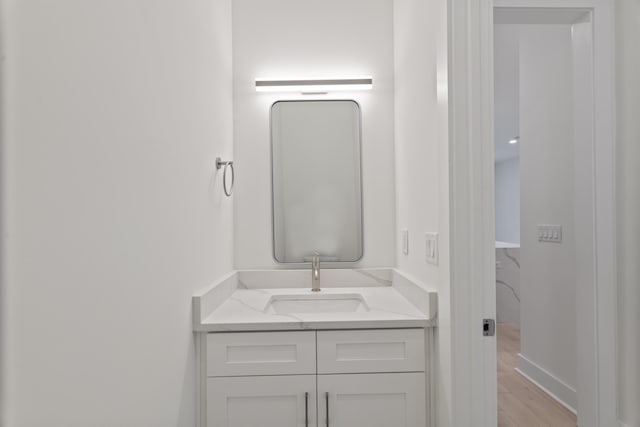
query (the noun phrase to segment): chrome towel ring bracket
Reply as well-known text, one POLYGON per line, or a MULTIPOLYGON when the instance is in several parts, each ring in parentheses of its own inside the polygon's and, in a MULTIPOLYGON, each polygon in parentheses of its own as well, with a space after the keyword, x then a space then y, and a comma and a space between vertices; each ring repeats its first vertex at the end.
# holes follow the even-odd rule
POLYGON ((220 157, 216 157, 216 168, 217 170, 221 169, 224 164, 223 175, 223 189, 226 196, 229 197, 232 195, 235 177, 234 167, 233 165, 233 161, 223 161, 220 157), (231 174, 231 182, 229 187, 227 184, 227 170, 230 166, 231 174))

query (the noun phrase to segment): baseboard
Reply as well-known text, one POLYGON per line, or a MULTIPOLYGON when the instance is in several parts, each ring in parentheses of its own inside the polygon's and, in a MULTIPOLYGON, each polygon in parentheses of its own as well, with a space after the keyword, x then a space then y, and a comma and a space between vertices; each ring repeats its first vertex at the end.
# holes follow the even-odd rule
POLYGON ((518 357, 518 366, 515 370, 537 386, 559 403, 573 413, 576 414, 577 398, 576 390, 559 379, 521 354, 519 352, 518 357))

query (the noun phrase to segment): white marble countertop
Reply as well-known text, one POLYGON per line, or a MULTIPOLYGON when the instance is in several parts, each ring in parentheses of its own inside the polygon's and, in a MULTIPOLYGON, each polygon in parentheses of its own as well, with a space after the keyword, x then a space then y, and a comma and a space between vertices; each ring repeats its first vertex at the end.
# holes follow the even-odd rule
POLYGON ((335 270, 328 274, 321 292, 312 292, 307 285, 308 271, 300 270, 257 271, 235 272, 211 288, 194 297, 194 330, 201 332, 329 329, 409 328, 435 326, 436 294, 392 269, 380 270, 335 270), (336 296, 342 294, 359 295, 367 309, 353 312, 315 312, 278 314, 269 309, 269 303, 275 297, 286 295, 295 298, 320 298, 336 296), (357 286, 348 286, 351 282, 357 286))
POLYGON ((495 244, 495 248, 498 249, 509 249, 520 248, 520 244, 518 243, 504 242, 500 241, 496 241, 495 244))
POLYGON ((305 296, 312 293, 309 289, 276 288, 272 289, 238 289, 210 315, 204 319, 203 324, 210 325, 209 330, 227 331, 250 330, 332 329, 351 328, 406 327, 427 327, 427 317, 389 285, 380 287, 334 288, 326 288, 321 291, 322 296, 340 294, 360 294, 370 310, 362 312, 271 314, 267 312, 267 307, 272 296, 283 295, 296 295, 305 296))

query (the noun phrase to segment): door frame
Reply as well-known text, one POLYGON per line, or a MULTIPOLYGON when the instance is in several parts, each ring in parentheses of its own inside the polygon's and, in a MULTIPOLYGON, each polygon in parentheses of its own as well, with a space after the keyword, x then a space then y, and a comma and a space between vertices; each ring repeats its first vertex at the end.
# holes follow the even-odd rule
POLYGON ((593 25, 593 141, 588 172, 591 178, 591 209, 588 213, 589 240, 592 244, 591 252, 587 251, 591 282, 585 291, 579 295, 577 314, 578 362, 580 385, 577 395, 579 426, 617 426, 617 373, 616 364, 617 296, 615 240, 615 128, 613 8, 609 0, 448 0, 449 107, 450 177, 452 395, 451 411, 453 426, 495 426, 497 422, 496 339, 483 337, 481 325, 484 318, 495 318, 495 265, 493 99, 493 7, 517 8, 582 9, 590 11, 593 25))

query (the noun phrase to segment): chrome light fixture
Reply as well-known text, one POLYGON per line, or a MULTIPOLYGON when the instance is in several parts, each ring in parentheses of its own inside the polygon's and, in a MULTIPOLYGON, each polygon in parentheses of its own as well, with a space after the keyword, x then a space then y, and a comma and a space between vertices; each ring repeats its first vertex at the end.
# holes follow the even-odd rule
POLYGON ((373 81, 372 77, 355 77, 353 78, 338 78, 304 79, 256 79, 255 82, 256 91, 261 92, 297 92, 304 93, 326 93, 330 91, 368 90, 372 89, 373 81))

